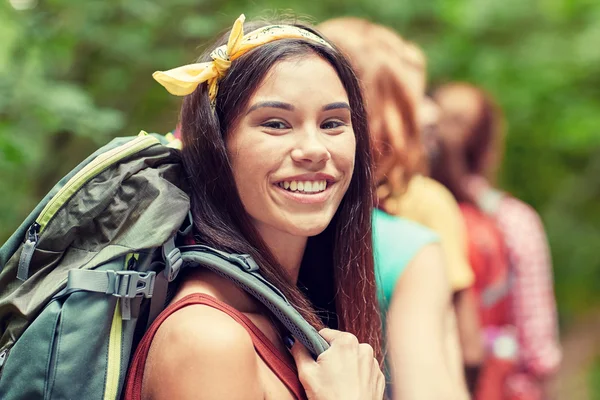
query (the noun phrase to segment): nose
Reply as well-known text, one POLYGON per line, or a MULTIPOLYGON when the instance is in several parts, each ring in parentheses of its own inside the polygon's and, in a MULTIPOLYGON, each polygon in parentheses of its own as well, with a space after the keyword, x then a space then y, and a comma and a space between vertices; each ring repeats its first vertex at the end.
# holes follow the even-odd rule
POLYGON ((309 167, 312 165, 320 166, 331 158, 331 155, 322 136, 323 134, 316 129, 306 129, 301 132, 296 131, 297 137, 298 138, 294 147, 291 153, 292 160, 296 163, 309 167))

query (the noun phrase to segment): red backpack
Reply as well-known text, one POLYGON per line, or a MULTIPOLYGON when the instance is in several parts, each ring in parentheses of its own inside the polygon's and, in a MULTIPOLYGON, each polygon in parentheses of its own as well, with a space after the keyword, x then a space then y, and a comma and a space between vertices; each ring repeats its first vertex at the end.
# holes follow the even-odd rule
POLYGON ((474 288, 480 305, 480 315, 482 327, 499 327, 511 324, 511 319, 509 292, 511 281, 511 269, 505 244, 503 238, 494 221, 491 217, 472 205, 463 203, 460 207, 467 229, 469 260, 475 276, 474 288))
POLYGON ((466 203, 460 205, 467 230, 469 260, 475 275, 474 289, 479 303, 480 319, 485 342, 486 357, 474 396, 474 400, 538 400, 542 398, 541 392, 533 386, 515 388, 515 382, 521 382, 518 361, 518 341, 511 308, 511 289, 514 275, 503 236, 496 224, 489 207, 477 207, 466 203))

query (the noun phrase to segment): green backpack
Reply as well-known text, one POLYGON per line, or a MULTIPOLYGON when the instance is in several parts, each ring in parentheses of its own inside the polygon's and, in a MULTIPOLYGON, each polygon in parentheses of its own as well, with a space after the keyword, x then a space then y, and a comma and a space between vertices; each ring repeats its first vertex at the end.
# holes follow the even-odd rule
POLYGON ((230 279, 267 306, 288 330, 316 356, 329 347, 313 327, 307 323, 278 290, 261 276, 259 267, 249 255, 227 253, 201 245, 177 247, 179 237, 187 235, 191 229, 190 202, 183 179, 179 150, 173 148, 165 136, 143 133, 135 137, 117 138, 91 155, 60 181, 45 197, 0 250, 0 399, 100 399, 104 400, 120 398, 132 353, 147 327, 164 308, 169 290, 173 290, 178 272, 183 268, 202 266, 230 279))

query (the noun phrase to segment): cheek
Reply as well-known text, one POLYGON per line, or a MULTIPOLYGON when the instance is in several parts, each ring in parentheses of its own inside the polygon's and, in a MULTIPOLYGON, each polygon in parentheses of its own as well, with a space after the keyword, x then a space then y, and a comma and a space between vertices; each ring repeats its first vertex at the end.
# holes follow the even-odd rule
POLYGON ((251 192, 250 188, 256 185, 258 177, 262 175, 258 147, 252 146, 247 137, 240 135, 229 142, 227 148, 231 163, 236 186, 241 199, 245 203, 248 196, 251 192))
POLYGON ((236 186, 241 199, 247 209, 252 207, 252 203, 263 194, 269 183, 270 174, 276 170, 282 156, 282 151, 281 146, 277 146, 273 144, 273 140, 269 141, 259 135, 249 133, 245 135, 240 135, 229 142, 227 147, 232 166, 236 186))
POLYGON ((353 171, 355 163, 356 149, 356 139, 354 135, 355 134, 351 134, 341 140, 336 144, 334 152, 332 153, 332 157, 335 163, 337 168, 341 170, 347 177, 349 182, 351 178, 353 171))

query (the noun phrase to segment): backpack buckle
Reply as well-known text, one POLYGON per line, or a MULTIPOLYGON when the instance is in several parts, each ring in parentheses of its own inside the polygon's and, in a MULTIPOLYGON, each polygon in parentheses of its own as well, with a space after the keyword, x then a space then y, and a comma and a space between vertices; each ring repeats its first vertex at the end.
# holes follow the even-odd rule
POLYGON ((170 251, 169 254, 165 255, 165 273, 169 282, 172 282, 177 276, 183 264, 183 260, 179 248, 175 248, 170 251))
POLYGON ((164 273, 169 283, 175 280, 180 271, 183 264, 183 261, 181 253, 178 247, 175 246, 174 236, 163 245, 162 249, 162 253, 165 265, 164 273))
POLYGON ((237 257, 244 265, 244 270, 246 270, 246 272, 255 272, 259 270, 260 268, 252 256, 248 254, 238 254, 237 257))
POLYGON ((236 254, 234 255, 230 255, 229 259, 236 263, 245 271, 250 273, 258 271, 260 269, 258 265, 250 255, 246 254, 236 254))
POLYGON ((154 271, 147 272, 129 271, 106 271, 108 275, 110 283, 108 287, 113 289, 113 295, 120 298, 130 298, 140 297, 151 298, 153 293, 156 274, 154 271))

